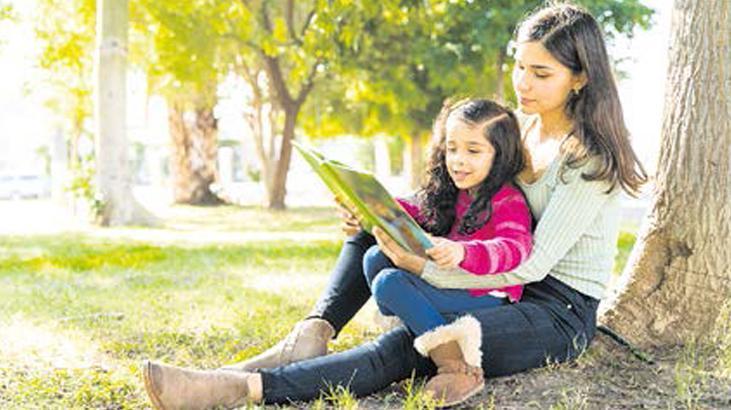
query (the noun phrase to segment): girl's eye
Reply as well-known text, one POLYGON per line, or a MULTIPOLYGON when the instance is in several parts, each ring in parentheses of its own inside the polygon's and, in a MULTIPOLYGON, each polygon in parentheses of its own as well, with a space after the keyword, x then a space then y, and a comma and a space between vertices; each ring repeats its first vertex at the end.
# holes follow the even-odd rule
POLYGON ((469 150, 469 153, 474 154, 478 154, 481 152, 478 150, 469 150))
POLYGON ((447 152, 452 153, 456 152, 456 148, 452 147, 447 147, 447 152))
POLYGON ((550 75, 546 74, 543 74, 537 73, 535 74, 536 78, 543 79, 548 77, 550 75))

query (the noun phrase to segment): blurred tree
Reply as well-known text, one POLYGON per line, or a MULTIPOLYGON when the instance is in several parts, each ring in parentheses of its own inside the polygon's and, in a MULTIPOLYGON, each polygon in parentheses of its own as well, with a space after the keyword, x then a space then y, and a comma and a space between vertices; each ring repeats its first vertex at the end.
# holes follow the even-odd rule
POLYGON ((676 0, 673 13, 659 164, 656 179, 653 205, 622 277, 630 283, 604 321, 640 345, 649 346, 677 345, 699 338, 709 338, 716 324, 727 331, 731 306, 731 139, 731 10, 728 2, 676 0))
POLYGON ((346 1, 313 0, 307 1, 281 0, 277 1, 267 0, 251 1, 241 0, 230 7, 225 19, 229 31, 227 36, 235 40, 233 46, 238 50, 232 63, 237 73, 245 79, 250 88, 251 95, 249 101, 252 107, 244 115, 249 124, 262 169, 261 176, 266 188, 268 207, 276 209, 285 208, 286 181, 299 113, 319 79, 329 70, 332 63, 338 56, 338 45, 345 43, 355 35, 357 25, 362 19, 353 13, 359 6, 346 1))
POLYGON ((217 102, 217 83, 222 70, 220 55, 223 40, 222 33, 218 32, 216 21, 221 16, 215 2, 205 0, 187 1, 188 2, 139 0, 132 7, 132 23, 134 39, 131 53, 133 61, 146 72, 149 85, 148 93, 163 95, 167 101, 169 130, 171 138, 171 165, 175 203, 198 204, 216 204, 222 202, 209 188, 217 180, 218 122, 214 114, 214 108, 217 102))
POLYGON ((126 91, 128 20, 128 0, 97 0, 97 16, 95 72, 95 99, 97 192, 100 197, 99 221, 103 226, 118 225, 150 225, 153 221, 152 216, 137 202, 132 194, 130 164, 128 157, 129 145, 127 139, 126 118, 126 91))
POLYGON ((7 20, 15 20, 16 18, 12 4, 11 4, 6 1, 0 1, 0 21, 7 20))
POLYGON ((68 163, 72 170, 79 169, 81 158, 79 144, 82 138, 93 138, 90 123, 92 106, 94 30, 96 6, 94 0, 74 0, 70 1, 50 0, 38 0, 39 6, 35 23, 35 32, 41 46, 39 65, 46 75, 39 85, 53 90, 52 96, 46 102, 47 106, 61 118, 68 137, 68 163))

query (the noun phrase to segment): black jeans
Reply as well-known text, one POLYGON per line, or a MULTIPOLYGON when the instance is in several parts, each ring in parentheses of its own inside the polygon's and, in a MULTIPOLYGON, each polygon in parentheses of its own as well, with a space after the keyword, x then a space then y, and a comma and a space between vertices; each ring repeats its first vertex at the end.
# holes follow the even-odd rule
MULTIPOLYGON (((482 325, 483 368, 487 377, 507 375, 542 366, 550 362, 561 362, 573 359, 585 349, 595 335, 598 300, 582 294, 549 275, 542 281, 526 285, 521 302, 470 312, 482 325)), ((316 399, 322 393, 338 386, 346 387, 357 396, 364 396, 378 391, 393 383, 410 377, 431 376, 436 370, 431 360, 420 355, 413 347, 414 335, 402 326, 380 336, 375 340, 346 351, 271 369, 260 370, 263 380, 264 400, 267 404, 316 399)), ((371 296, 362 271, 362 256, 375 241, 369 234, 361 233, 346 240, 328 286, 310 316, 327 319, 339 332, 371 296)))

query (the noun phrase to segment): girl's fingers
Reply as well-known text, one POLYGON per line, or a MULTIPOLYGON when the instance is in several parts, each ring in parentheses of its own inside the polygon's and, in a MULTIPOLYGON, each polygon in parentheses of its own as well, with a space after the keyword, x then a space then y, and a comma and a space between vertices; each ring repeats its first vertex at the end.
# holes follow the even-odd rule
POLYGON ((443 258, 443 257, 449 253, 448 250, 443 247, 438 246, 429 249, 426 251, 429 256, 435 259, 443 258))

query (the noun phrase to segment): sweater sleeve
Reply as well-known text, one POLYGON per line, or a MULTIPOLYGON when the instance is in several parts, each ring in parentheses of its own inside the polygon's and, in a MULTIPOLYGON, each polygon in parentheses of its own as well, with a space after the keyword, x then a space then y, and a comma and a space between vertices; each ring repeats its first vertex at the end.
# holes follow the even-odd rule
POLYGON ((394 198, 399 204, 417 223, 422 224, 422 218, 420 214, 420 207, 416 204, 416 200, 415 196, 410 198, 394 198))
POLYGON ((534 235, 533 251, 525 263, 508 272, 479 276, 470 274, 462 269, 440 269, 432 262, 426 263, 422 276, 428 283, 441 288, 498 288, 541 281, 577 242, 608 201, 607 184, 601 181, 586 181, 580 176, 583 167, 565 172, 567 183, 558 182, 538 223, 534 235))
POLYGON ((527 259, 532 247, 531 222, 530 211, 521 192, 512 187, 505 187, 505 194, 496 197, 493 203, 492 213, 489 222, 493 227, 494 237, 486 240, 471 240, 462 242, 465 249, 465 256, 459 267, 470 273, 477 275, 492 274, 509 271, 517 267, 527 259))

